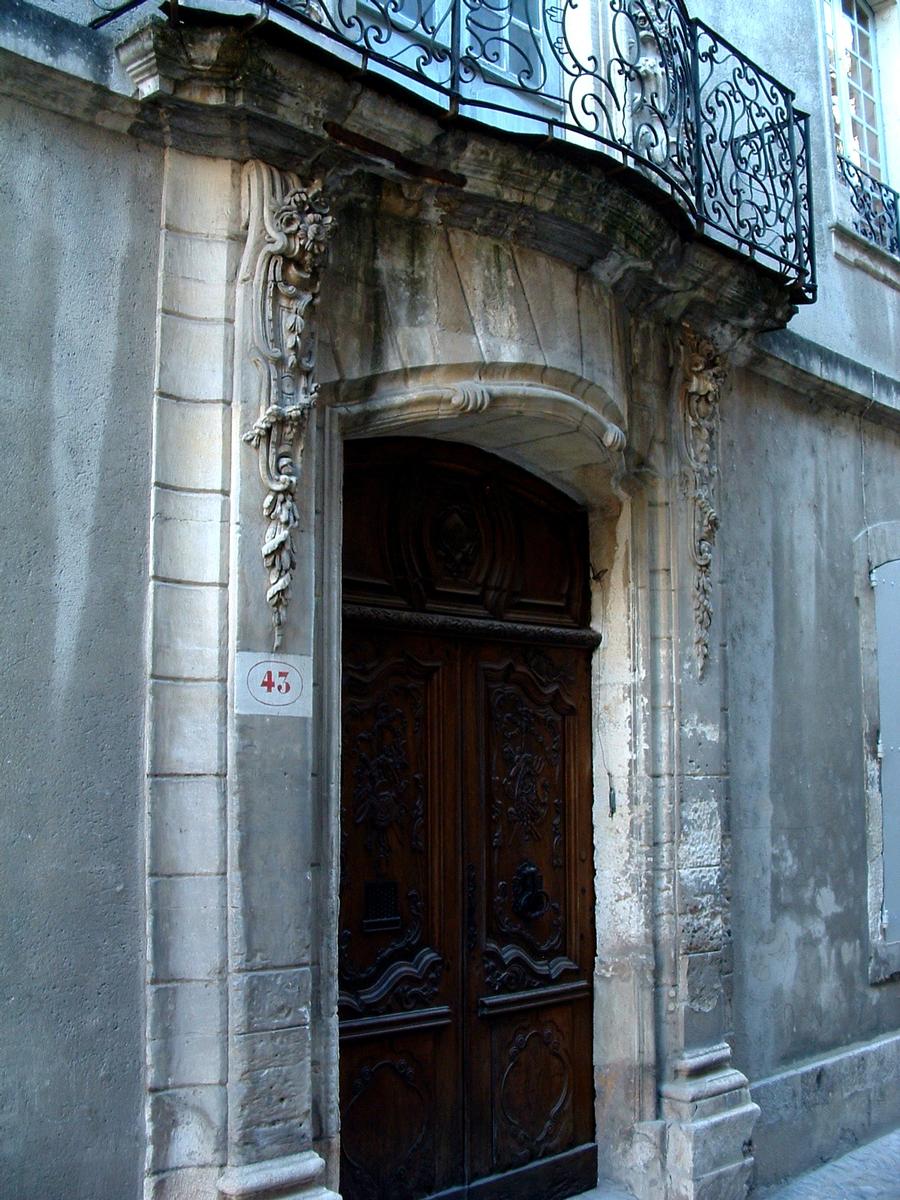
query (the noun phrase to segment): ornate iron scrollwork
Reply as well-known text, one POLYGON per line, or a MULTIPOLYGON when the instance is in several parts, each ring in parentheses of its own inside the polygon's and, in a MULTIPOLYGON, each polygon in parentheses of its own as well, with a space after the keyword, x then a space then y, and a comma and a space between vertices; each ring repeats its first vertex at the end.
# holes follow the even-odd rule
POLYGON ((860 235, 882 249, 900 256, 900 193, 866 172, 845 157, 838 155, 837 160, 839 176, 849 191, 850 201, 856 215, 853 226, 860 235))
MULTIPOLYGON (((317 0, 296 10, 297 29, 310 25, 317 45, 335 43, 334 51, 346 59, 348 49, 362 55, 362 70, 370 69, 441 107, 494 126, 588 144, 644 173, 679 204, 700 231, 774 267, 808 300, 815 298, 808 169, 808 117, 794 108, 793 93, 688 12, 683 0, 605 0, 595 21, 579 0, 376 0, 362 7, 357 0, 317 0)), ((488 398, 476 392, 453 400, 462 411, 481 410, 488 398)))

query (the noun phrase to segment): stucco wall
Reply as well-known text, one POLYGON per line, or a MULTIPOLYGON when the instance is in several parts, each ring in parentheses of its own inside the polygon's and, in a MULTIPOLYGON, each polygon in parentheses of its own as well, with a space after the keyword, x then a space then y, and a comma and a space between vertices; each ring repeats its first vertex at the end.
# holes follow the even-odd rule
MULTIPOLYGON (((887 429, 809 403, 776 384, 741 373, 723 401, 720 540, 727 601, 728 694, 733 852, 732 910, 735 960, 735 1060, 755 1082, 796 1064, 896 1029, 900 1022, 900 981, 872 986, 868 977, 867 843, 860 651, 853 538, 868 524, 898 516, 900 440, 887 429)), ((820 1105, 821 1142, 832 1154, 842 1126, 860 1141, 900 1112, 879 1109, 877 1101, 858 1114, 839 1091, 828 1098, 781 1097, 785 1112, 765 1111, 756 1138, 763 1173, 800 1169, 814 1148, 793 1129, 775 1158, 766 1152, 814 1102, 820 1105)))
POLYGON ((0 114, 5 130, 0 151, 0 273, 5 282, 0 307, 4 500, 0 512, 0 603, 3 613, 5 679, 0 699, 0 754, 3 766, 4 865, 0 879, 2 1007, 0 1034, 0 1191, 15 1199, 129 1200, 139 1195, 142 1169, 143 943, 142 727, 149 459, 159 207, 160 152, 5 100, 0 114))

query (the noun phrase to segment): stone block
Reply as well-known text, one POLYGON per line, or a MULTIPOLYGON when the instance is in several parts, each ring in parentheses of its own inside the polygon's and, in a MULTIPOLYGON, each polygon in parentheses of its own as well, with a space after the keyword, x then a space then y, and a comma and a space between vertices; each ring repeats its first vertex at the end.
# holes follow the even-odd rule
MULTIPOLYGON (((662 679, 668 679, 672 678, 673 662, 673 645, 671 637, 667 636, 655 637, 651 636, 651 650, 652 660, 655 664, 654 668, 662 679)), ((669 573, 654 572, 654 577, 658 582, 660 575, 665 579, 670 578, 669 573)))
POLYGON ((231 1165, 222 1174, 218 1184, 220 1195, 230 1197, 249 1197, 274 1193, 287 1200, 302 1196, 312 1200, 325 1200, 321 1183, 326 1170, 326 1165, 322 1157, 314 1151, 307 1150, 300 1153, 239 1165, 231 1165))
MULTIPOLYGON (((722 979, 723 957, 721 952, 690 954, 682 956, 685 984, 686 1000, 690 1008, 697 1012, 710 1012, 718 1005, 722 997, 722 979)), ((710 1037, 710 1041, 719 1040, 710 1037)))
POLYGON ((347 379, 397 369, 404 366, 395 335, 392 305, 385 291, 384 271, 370 260, 381 240, 380 233, 374 228, 371 213, 344 209, 332 248, 332 266, 323 276, 318 321, 331 350, 338 375, 347 379), (347 338, 347 329, 357 330, 357 336, 347 338))
POLYGON ((225 687, 218 683, 153 680, 150 687, 150 731, 149 770, 152 775, 221 775, 225 769, 225 731, 224 727, 225 687))
POLYGON ((170 877, 151 879, 149 887, 151 962, 151 981, 166 982, 181 980, 211 980, 221 976, 225 968, 226 957, 225 936, 225 884, 222 876, 202 876, 198 877, 170 877))
POLYGON ((163 311, 177 315, 202 319, 233 319, 234 290, 232 286, 238 263, 239 248, 236 242, 194 236, 168 231, 164 238, 161 306, 163 311))
POLYGON ((218 777, 191 776, 183 778, 152 778, 149 783, 148 848, 148 874, 153 875, 201 875, 222 873, 225 868, 225 821, 223 780, 218 777))
MULTIPOLYGON (((724 769, 724 737, 721 713, 717 708, 707 715, 696 712, 689 712, 682 692, 681 720, 678 731, 681 767, 685 777, 698 777, 721 776, 724 769)), ((681 672, 683 678, 688 669, 682 665, 681 672)))
POLYGON ((622 356, 615 336, 610 293, 600 282, 594 279, 586 272, 579 272, 578 281, 579 340, 582 358, 581 374, 587 379, 597 383, 612 396, 624 394, 616 365, 622 356))
POLYGON ((727 936, 725 881, 721 868, 682 868, 678 873, 678 917, 682 952, 694 953, 720 950, 724 946, 727 936))
MULTIPOLYGON (((579 377, 583 375, 583 363, 581 351, 578 272, 569 265, 539 252, 522 246, 513 246, 513 254, 517 270, 532 317, 544 357, 549 365, 568 371, 579 377)), ((603 330, 599 328, 593 336, 602 341, 603 330)), ((609 350, 608 343, 605 348, 608 356, 609 350)))
MULTIPOLYGON (((269 1069, 292 1069, 302 1066, 308 1079, 310 1056, 310 1030, 306 1025, 289 1029, 272 1030, 255 1033, 236 1034, 233 1039, 233 1072, 241 1079, 269 1069)), ((279 1097, 278 1104, 283 1102, 279 1097)))
POLYGON ((434 335, 437 351, 436 362, 479 362, 482 358, 482 353, 471 317, 449 247, 449 242, 444 241, 435 259, 435 279, 429 286, 436 288, 437 326, 434 335))
POLYGON ((186 400, 229 402, 231 397, 231 378, 233 369, 232 350, 233 343, 232 326, 225 322, 202 321, 163 313, 160 318, 158 388, 161 393, 186 400))
POLYGON ((528 452, 529 457, 536 458, 539 454, 539 447, 544 440, 553 438, 560 433, 560 425, 556 419, 533 415, 527 416, 504 409, 504 416, 479 424, 477 439, 479 445, 488 450, 519 450, 521 456, 528 452))
POLYGON ((230 406, 216 402, 179 400, 160 395, 156 401, 154 432, 154 463, 153 482, 167 486, 205 491, 227 491, 230 477, 230 435, 232 415, 230 406))
POLYGON ((144 1200, 219 1200, 217 1189, 217 1179, 220 1173, 220 1167, 192 1167, 182 1168, 160 1174, 149 1176, 145 1185, 144 1200))
POLYGON ((311 777, 308 770, 312 754, 312 722, 305 720, 293 722, 289 737, 280 730, 285 720, 242 715, 234 720, 230 735, 235 761, 234 785, 239 798, 250 793, 264 802, 240 804, 234 815, 234 828, 240 844, 240 883, 230 915, 236 969, 278 969, 310 962, 313 905, 310 874, 314 844, 311 777))
POLYGON ((166 177, 163 204, 163 225, 168 230, 198 234, 212 238, 238 237, 240 233, 240 205, 239 201, 240 165, 230 160, 210 158, 169 149, 166 153, 166 177))
POLYGON ((236 1032, 250 1033, 308 1025, 311 987, 311 973, 308 967, 284 970, 248 971, 231 977, 231 1005, 232 1021, 236 1032))
POLYGON ((151 986, 148 992, 147 1026, 148 1032, 148 1086, 153 1090, 204 1084, 223 1083, 227 1078, 227 1062, 225 1033, 227 1022, 225 985, 219 982, 180 982, 151 986))
POLYGON ((493 241, 459 229, 450 229, 448 235, 451 249, 484 360, 490 362, 528 362, 541 364, 545 361, 526 296, 520 280, 510 246, 504 242, 493 241))
POLYGON ((166 1171, 181 1167, 215 1166, 224 1162, 226 1142, 226 1089, 216 1085, 172 1089, 153 1093, 150 1098, 149 1122, 150 1126, 149 1168, 151 1172, 166 1171))
POLYGON ((159 579, 192 583, 224 584, 227 580, 228 524, 229 507, 227 498, 222 495, 196 492, 177 492, 156 486, 153 491, 152 514, 152 574, 159 579))
POLYGON ((298 1141, 311 1138, 311 1085, 309 1029, 304 1028, 260 1034, 238 1035, 234 1040, 233 1081, 230 1092, 230 1116, 233 1140, 244 1150, 269 1156, 296 1148, 298 1141))
POLYGON ((718 779, 684 779, 682 787, 678 849, 678 865, 685 868, 712 868, 722 864, 722 836, 721 803, 722 781, 718 779))
POLYGON ((750 1158, 744 1161, 727 1166, 709 1175, 703 1176, 694 1183, 692 1192, 686 1193, 693 1200, 745 1200, 748 1194, 754 1161, 750 1158))
POLYGON ((564 479, 568 477, 568 473, 595 462, 603 455, 603 451, 592 436, 583 433, 572 431, 543 438, 534 443, 519 446, 517 453, 525 456, 524 465, 535 464, 544 472, 562 475, 564 479))
POLYGON ((152 620, 152 673, 156 676, 186 680, 225 680, 227 667, 227 589, 214 585, 173 584, 157 581, 152 584, 153 615, 152 620))
POLYGON ((717 1115, 685 1123, 675 1122, 668 1127, 666 1159, 667 1169, 672 1179, 699 1181, 705 1177, 726 1172, 722 1177, 726 1179, 729 1168, 742 1167, 746 1160, 744 1148, 749 1142, 759 1114, 759 1108, 753 1103, 744 1103, 717 1115))
POLYGON ((669 568, 665 567, 651 568, 648 573, 649 588, 652 594, 659 597, 663 600, 668 600, 671 596, 673 588, 672 574, 669 568))

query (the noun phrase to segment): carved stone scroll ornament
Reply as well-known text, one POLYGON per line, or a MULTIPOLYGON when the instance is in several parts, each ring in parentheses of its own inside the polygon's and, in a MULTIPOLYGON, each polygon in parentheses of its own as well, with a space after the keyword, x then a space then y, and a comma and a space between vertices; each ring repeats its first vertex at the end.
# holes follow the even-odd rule
POLYGON ((682 344, 682 379, 680 397, 680 416, 687 489, 692 509, 691 554, 694 566, 693 601, 695 651, 698 676, 702 678, 709 655, 709 637, 712 618, 712 553, 719 521, 715 506, 715 489, 717 473, 717 447, 720 391, 726 373, 720 353, 711 342, 684 325, 682 344))
POLYGON ((279 649, 296 559, 293 532, 299 524, 296 491, 301 469, 303 442, 309 412, 317 396, 315 310, 318 299, 321 272, 335 224, 319 180, 304 188, 296 176, 258 162, 248 163, 249 209, 248 250, 255 251, 255 263, 246 261, 245 277, 252 275, 250 358, 259 372, 259 416, 242 438, 258 452, 259 472, 267 493, 262 506, 267 525, 261 553, 268 572, 267 601, 272 610, 275 650, 279 649))

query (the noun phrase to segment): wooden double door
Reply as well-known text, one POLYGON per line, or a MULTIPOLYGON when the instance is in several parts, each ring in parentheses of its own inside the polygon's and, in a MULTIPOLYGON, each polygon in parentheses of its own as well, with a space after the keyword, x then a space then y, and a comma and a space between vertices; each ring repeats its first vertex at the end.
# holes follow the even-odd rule
POLYGON ((593 875, 589 706, 590 638, 581 628, 584 581, 572 563, 541 590, 522 567, 530 531, 539 543, 562 515, 581 520, 572 503, 498 460, 464 448, 389 443, 365 443, 349 457, 345 537, 340 936, 341 1191, 346 1200, 412 1200, 435 1195, 522 1199, 570 1196, 596 1183, 592 1063, 593 875), (503 567, 511 577, 503 605, 490 608, 483 579, 502 583, 503 567), (426 600, 411 593, 402 567, 418 557, 426 600), (507 521, 506 546, 519 552, 512 563, 498 563, 497 521, 507 521), (554 606, 555 624, 534 619, 544 600, 554 606), (395 521, 399 505, 407 507, 408 521, 395 521), (398 554, 397 535, 414 541, 398 554))

